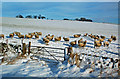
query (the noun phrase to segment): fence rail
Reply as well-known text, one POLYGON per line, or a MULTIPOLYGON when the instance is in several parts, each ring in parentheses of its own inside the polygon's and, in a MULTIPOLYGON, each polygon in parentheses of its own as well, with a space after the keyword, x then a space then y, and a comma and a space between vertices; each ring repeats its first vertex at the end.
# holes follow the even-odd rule
POLYGON ((40 46, 30 46, 33 47, 44 48, 56 49, 63 50, 66 48, 58 48, 52 47, 40 46))

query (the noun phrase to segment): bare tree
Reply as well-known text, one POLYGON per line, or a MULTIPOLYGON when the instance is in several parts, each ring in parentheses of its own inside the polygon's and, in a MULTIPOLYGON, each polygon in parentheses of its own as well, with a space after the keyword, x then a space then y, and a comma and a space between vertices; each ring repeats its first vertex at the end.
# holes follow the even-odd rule
POLYGON ((38 19, 41 19, 41 15, 40 16, 39 14, 38 19))
POLYGON ((47 17, 41 16, 42 19, 45 19, 47 17))
POLYGON ((77 21, 79 21, 79 18, 74 19, 77 21))
POLYGON ((62 20, 70 20, 66 18, 65 18, 62 20))
POLYGON ((32 18, 32 15, 28 15, 24 18, 32 18))
POLYGON ((37 19, 37 15, 34 15, 33 18, 36 19, 37 19))
POLYGON ((21 15, 17 15, 16 18, 25 18, 21 15))

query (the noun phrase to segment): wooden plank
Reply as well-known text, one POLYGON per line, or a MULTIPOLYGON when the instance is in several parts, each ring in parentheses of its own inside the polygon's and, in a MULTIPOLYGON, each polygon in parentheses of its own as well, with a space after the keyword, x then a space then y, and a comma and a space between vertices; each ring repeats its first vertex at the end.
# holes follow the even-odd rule
MULTIPOLYGON (((52 56, 62 58, 64 58, 64 56, 59 56, 53 55, 52 56)), ((51 55, 44 55, 45 56, 51 56, 51 55)))
POLYGON ((59 54, 63 54, 65 53, 59 52, 54 52, 45 50, 47 51, 45 52, 50 52, 59 54))
MULTIPOLYGON (((52 62, 53 63, 59 63, 54 60, 55 59, 46 58, 42 57, 44 58, 41 60, 43 60, 50 63, 52 62)), ((62 63, 62 60, 58 60, 61 61, 62 63)))
POLYGON ((64 61, 67 59, 65 58, 66 56, 66 50, 64 48, 64 61))
POLYGON ((32 47, 43 48, 45 48, 56 49, 64 50, 64 48, 58 48, 52 47, 48 47, 44 46, 46 47, 42 46, 30 46, 32 47))

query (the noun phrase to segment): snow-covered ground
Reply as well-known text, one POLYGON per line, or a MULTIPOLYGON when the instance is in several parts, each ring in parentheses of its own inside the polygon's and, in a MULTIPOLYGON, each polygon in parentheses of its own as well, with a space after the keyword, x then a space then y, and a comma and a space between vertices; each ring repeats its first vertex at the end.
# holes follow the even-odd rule
MULTIPOLYGON (((118 63, 114 63, 114 68, 112 68, 113 64, 110 59, 102 59, 101 55, 102 56, 105 57, 109 57, 115 59, 113 60, 118 59, 118 54, 119 54, 118 50, 120 47, 119 48, 118 37, 118 25, 113 24, 97 23, 85 22, 73 21, 53 20, 44 20, 30 19, 10 18, 4 18, 6 17, 2 18, 2 33, 6 36, 4 40, 0 38, 0 42, 6 42, 6 39, 8 39, 8 43, 10 44, 17 45, 21 45, 21 39, 17 39, 19 38, 16 36, 12 39, 8 37, 9 34, 15 31, 18 31, 22 33, 22 34, 26 34, 30 32, 41 32, 44 34, 38 38, 40 39, 24 39, 23 42, 27 44, 29 43, 29 40, 31 42, 32 46, 42 46, 53 47, 64 48, 69 46, 69 43, 70 42, 76 40, 80 40, 78 39, 83 38, 83 40, 87 40, 87 43, 85 48, 80 48, 76 45, 73 49, 74 53, 78 53, 80 55, 80 59, 82 59, 81 63, 80 68, 75 65, 70 65, 67 61, 55 63, 49 63, 40 59, 43 56, 37 56, 34 58, 38 61, 30 59, 30 57, 28 57, 25 59, 18 59, 14 65, 5 65, 5 63, 1 66, 0 67, 0 73, 1 73, 3 77, 28 77, 97 77, 101 76, 103 77, 112 76, 116 77, 117 75, 116 69, 117 71, 118 69, 118 63), (109 39, 111 35, 113 35, 117 36, 117 40, 110 43, 109 48, 102 46, 100 48, 96 49, 94 47, 94 40, 89 37, 85 37, 83 36, 85 33, 92 34, 90 33, 95 34, 107 36, 106 37, 105 41, 109 39), (54 34, 56 38, 57 37, 60 36, 64 37, 68 37, 71 39, 68 43, 63 40, 63 39, 59 42, 54 42, 54 40, 49 42, 49 45, 45 45, 42 40, 43 37, 48 34, 54 34), (82 36, 78 38, 73 38, 74 33, 75 34, 82 34, 82 36), (80 53, 91 54, 91 56, 85 55, 83 55, 80 53), (95 66, 91 66, 93 65, 91 64, 94 60, 95 66), (92 57, 95 55, 100 56, 98 57, 92 57), (93 70, 95 71, 91 73, 89 72, 93 70), (103 67, 101 68, 100 69, 101 64, 102 64, 103 67), (97 63, 99 62, 97 61, 101 61, 102 63, 97 63), (99 74, 101 73, 101 70, 103 74, 99 74), (111 74, 111 72, 116 72, 111 74), (92 62, 89 64, 87 63, 92 62)), ((15 57, 16 55, 9 52, 7 53, 11 56, 15 57)), ((60 54, 58 55, 63 56, 62 54, 60 55, 60 54)), ((0 57, 1 60, 3 58, 1 57, 0 57)), ((37 51, 33 52, 36 53, 36 52, 37 51)))

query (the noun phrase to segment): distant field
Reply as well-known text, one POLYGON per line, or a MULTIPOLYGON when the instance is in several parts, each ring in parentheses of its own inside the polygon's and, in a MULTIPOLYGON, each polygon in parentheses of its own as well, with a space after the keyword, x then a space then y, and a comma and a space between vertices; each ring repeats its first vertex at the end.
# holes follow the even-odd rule
POLYGON ((56 33, 58 36, 58 34, 60 35, 65 34, 67 35, 75 33, 86 33, 86 32, 90 33, 99 34, 103 34, 108 36, 113 35, 118 35, 118 25, 112 24, 100 23, 86 22, 72 21, 56 20, 45 20, 31 19, 27 19, 13 18, 9 18, 3 17, 2 20, 2 32, 6 34, 10 33, 14 31, 19 31, 23 33, 38 31, 44 32, 45 34, 48 33, 56 33))

